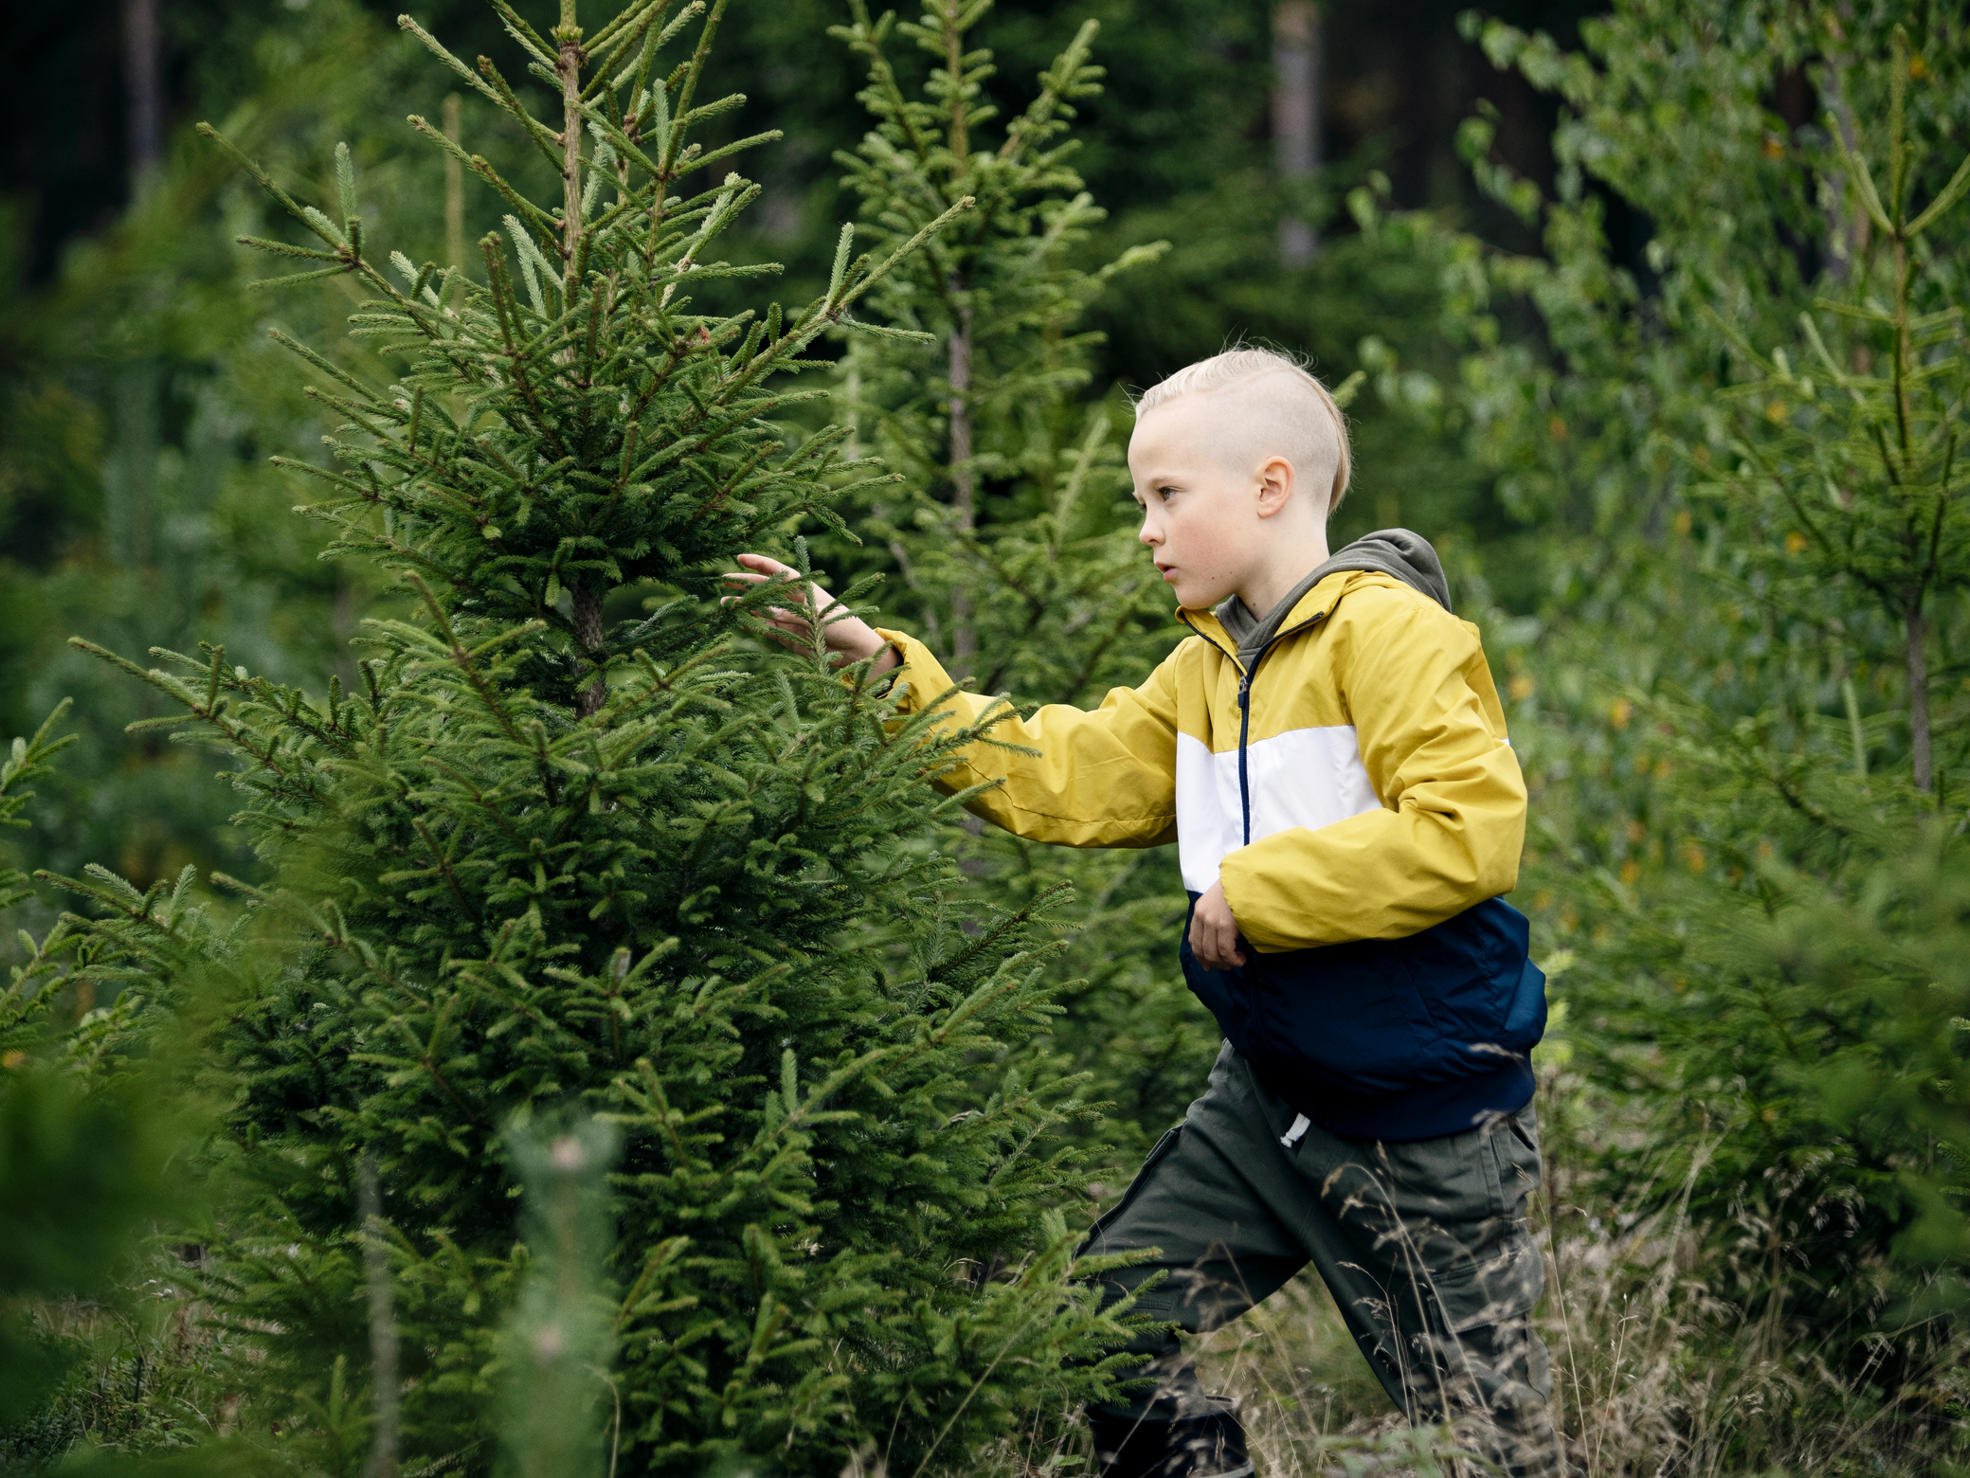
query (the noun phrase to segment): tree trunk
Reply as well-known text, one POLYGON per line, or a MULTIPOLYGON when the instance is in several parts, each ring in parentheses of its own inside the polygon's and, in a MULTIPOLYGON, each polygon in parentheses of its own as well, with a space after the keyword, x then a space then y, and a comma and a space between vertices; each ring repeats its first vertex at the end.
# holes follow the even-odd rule
POLYGON ((400 1401, 399 1378, 399 1334, 394 1314, 386 1226, 382 1218, 376 1166, 373 1157, 365 1153, 358 1164, 358 1203, 362 1224, 363 1265, 367 1292, 373 1387, 373 1416, 370 1451, 364 1469, 364 1478, 395 1478, 399 1470, 398 1435, 400 1401))
POLYGON ((1278 227, 1278 250, 1281 264, 1289 269, 1306 265, 1318 251, 1318 238, 1313 223, 1300 214, 1298 187, 1314 175, 1320 163, 1320 36, 1318 0, 1280 0, 1272 12, 1274 81, 1272 108, 1275 174, 1284 200, 1278 227))
MULTIPOLYGON (((1853 266, 1868 249, 1872 226, 1844 170, 1835 170, 1827 176, 1830 222, 1825 248, 1827 255, 1827 276, 1834 282, 1844 284, 1849 280, 1853 266)), ((1839 52, 1828 57, 1824 73, 1826 85, 1822 98, 1823 110, 1833 118, 1843 144, 1851 156, 1860 148, 1850 106, 1841 80, 1848 58, 1839 52)), ((1838 6, 1840 27, 1835 33, 1836 44, 1843 43, 1853 24, 1850 4, 1838 6)), ((1866 367, 1857 364, 1857 371, 1867 373, 1866 367)), ((1864 355, 1866 350, 1857 348, 1856 356, 1864 355)))
MULTIPOLYGON (((976 529, 976 486, 971 399, 972 381, 972 310, 968 304, 957 309, 955 328, 948 343, 948 375, 951 391, 949 406, 949 469, 952 486, 953 522, 961 540, 967 542, 976 529)), ((954 676, 969 675, 978 649, 971 592, 961 583, 953 590, 951 648, 954 676)), ((965 287, 962 275, 954 274, 949 285, 953 300, 958 301, 965 287)))
POLYGON ((124 46, 124 77, 126 101, 126 135, 129 163, 130 196, 134 201, 146 193, 161 151, 162 115, 161 52, 156 0, 122 0, 122 23, 124 46))
MULTIPOLYGON (((444 153, 444 215, 447 258, 451 266, 462 267, 466 260, 462 168, 457 158, 449 153, 444 153)), ((456 144, 461 140, 460 98, 454 92, 444 99, 442 117, 444 134, 456 144)))
POLYGON ((1913 776, 1917 789, 1925 794, 1933 793, 1933 782, 1926 642, 1926 617, 1919 602, 1911 604, 1905 616, 1907 668, 1908 672, 1913 776))
POLYGON ((577 708, 580 717, 589 718, 600 710, 607 693, 606 681, 602 673, 602 654, 605 643, 602 595, 585 581, 570 590, 574 631, 581 654, 595 663, 596 675, 592 683, 580 692, 577 708))

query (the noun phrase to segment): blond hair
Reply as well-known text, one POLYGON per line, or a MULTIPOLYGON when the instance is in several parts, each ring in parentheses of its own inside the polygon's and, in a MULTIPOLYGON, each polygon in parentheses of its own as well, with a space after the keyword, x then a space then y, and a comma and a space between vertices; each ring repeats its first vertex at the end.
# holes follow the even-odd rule
POLYGON ((1138 417, 1182 395, 1236 392, 1266 413, 1259 422, 1267 427, 1265 445, 1233 449, 1240 456, 1283 455, 1317 487, 1323 474, 1330 480, 1324 512, 1330 514, 1346 494, 1351 474, 1351 455, 1345 418, 1328 389, 1296 359, 1277 350, 1238 346, 1179 369, 1144 392, 1134 403, 1138 417))

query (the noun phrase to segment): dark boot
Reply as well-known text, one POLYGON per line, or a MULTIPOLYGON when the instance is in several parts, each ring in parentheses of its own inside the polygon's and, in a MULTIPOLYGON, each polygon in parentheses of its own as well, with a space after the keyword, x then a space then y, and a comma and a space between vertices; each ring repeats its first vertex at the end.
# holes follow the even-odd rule
POLYGON ((1123 1417, 1090 1411, 1098 1478, 1253 1478, 1255 1471, 1249 1459, 1242 1427, 1227 1408, 1198 1414, 1164 1419, 1123 1417))

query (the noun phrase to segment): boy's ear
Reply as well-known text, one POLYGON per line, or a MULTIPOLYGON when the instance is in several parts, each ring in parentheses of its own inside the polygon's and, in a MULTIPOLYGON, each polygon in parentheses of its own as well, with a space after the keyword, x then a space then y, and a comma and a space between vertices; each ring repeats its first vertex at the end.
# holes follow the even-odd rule
POLYGON ((1290 502, 1294 486, 1294 468, 1286 458, 1276 456, 1267 460, 1258 470, 1258 513, 1261 518, 1274 516, 1290 502))

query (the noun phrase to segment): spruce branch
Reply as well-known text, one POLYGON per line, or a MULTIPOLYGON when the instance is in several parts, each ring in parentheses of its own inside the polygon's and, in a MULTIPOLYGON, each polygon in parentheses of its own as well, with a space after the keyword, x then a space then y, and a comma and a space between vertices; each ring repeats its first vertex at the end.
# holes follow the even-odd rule
MULTIPOLYGON (((665 167, 645 152, 627 130, 593 104, 583 102, 581 111, 594 135, 604 141, 621 156, 622 163, 633 163, 656 180, 665 174, 665 167)), ((625 197, 611 214, 596 223, 598 230, 606 222, 612 222, 618 213, 641 208, 640 203, 627 190, 625 181, 625 197)))
MULTIPOLYGON (((643 33, 668 9, 673 0, 634 0, 598 29, 589 42, 591 50, 615 45, 628 33, 643 33)), ((703 9, 703 0, 694 0, 677 19, 684 20, 703 9)))
POLYGON ((885 15, 880 23, 871 25, 866 0, 850 0, 852 26, 831 28, 831 33, 846 39, 854 49, 867 59, 874 87, 878 115, 892 123, 902 135, 907 154, 916 158, 926 158, 930 153, 925 138, 915 127, 915 108, 905 97, 883 45, 894 15, 885 15))
MULTIPOLYGON (((691 171, 695 172, 744 151, 781 140, 784 136, 782 130, 770 129, 744 136, 694 156, 691 161, 691 171)), ((758 190, 755 186, 741 204, 740 209, 758 194, 758 190)), ((743 95, 733 95, 732 107, 744 102, 743 95)))
POLYGON ((505 29, 534 60, 545 66, 552 66, 554 62, 554 48, 518 12, 507 0, 490 0, 505 29))
POLYGON ((1082 24, 1070 44, 1042 75, 1040 89, 1020 117, 1009 126, 996 156, 1002 164, 1015 163, 1062 126, 1061 119, 1072 112, 1069 100, 1097 91, 1102 69, 1087 64, 1100 23, 1091 18, 1082 24))
MULTIPOLYGON (((672 106, 674 120, 672 146, 681 142, 682 135, 692 118, 692 106, 698 84, 703 74, 711 46, 723 17, 728 0, 712 0, 708 8, 701 7, 704 18, 697 43, 688 61, 681 64, 668 81, 667 90, 674 100, 672 106)), ((673 153, 666 161, 674 169, 677 161, 673 153)))
MULTIPOLYGON (((440 874, 465 918, 476 924, 481 922, 478 912, 460 884, 452 869, 450 859, 431 833, 423 817, 413 816, 410 823, 432 860, 434 870, 440 874)), ((397 876, 413 876, 417 874, 384 874, 384 882, 394 881, 397 876)))
POLYGON ((488 275, 488 290, 495 312, 512 382, 520 393, 530 414, 532 429, 540 435, 554 456, 561 459, 568 455, 540 393, 528 372, 529 354, 519 341, 516 304, 511 279, 506 275, 505 260, 496 235, 490 233, 480 241, 488 275))
MULTIPOLYGON (((221 698, 208 705, 199 694, 177 678, 156 668, 147 669, 82 637, 70 637, 69 644, 134 676, 182 705, 191 717, 216 728, 227 743, 243 752, 280 781, 311 795, 315 793, 313 783, 303 772, 280 763, 279 752, 270 739, 256 744, 256 733, 227 716, 225 699, 221 698)), ((125 728, 136 733, 144 728, 157 726, 157 720, 138 720, 125 728)), ((157 647, 153 655, 175 655, 157 647)), ((180 725, 182 720, 169 720, 180 725)))
POLYGON ((400 13, 397 18, 399 28, 411 34, 474 90, 504 111, 506 105, 500 95, 469 66, 440 43, 435 37, 408 14, 400 13))
POLYGON ((478 696, 484 709, 517 748, 533 751, 536 759, 536 772, 550 804, 559 804, 560 788, 537 733, 523 734, 517 718, 474 659, 474 653, 460 639, 445 609, 414 571, 406 576, 432 620, 438 635, 446 645, 449 658, 478 696))
POLYGON ((318 212, 302 206, 288 194, 253 160, 207 122, 199 122, 195 131, 213 142, 253 178, 256 184, 295 218, 305 224, 340 254, 346 244, 318 212))
MULTIPOLYGON (((289 256, 309 260, 341 262, 340 253, 280 242, 249 235, 242 235, 234 238, 237 244, 273 254, 289 256)), ((342 269, 337 267, 338 274, 342 269)))
POLYGON ((412 128, 432 141, 447 155, 486 181, 517 214, 550 236, 558 234, 559 222, 518 191, 480 155, 469 153, 442 130, 434 126, 421 116, 413 114, 406 119, 412 128))
POLYGON ((981 10, 971 6, 969 15, 960 0, 942 0, 941 6, 932 12, 942 33, 945 84, 947 88, 946 148, 949 169, 954 186, 966 178, 970 163, 969 106, 977 85, 968 77, 965 65, 965 33, 969 23, 981 10))
POLYGON ((268 329, 268 337, 305 361, 314 369, 354 392, 363 404, 372 405, 387 411, 395 411, 376 390, 284 330, 276 326, 268 329))
POLYGON ((558 169, 562 162, 562 142, 560 136, 537 119, 521 100, 490 57, 480 55, 474 59, 477 70, 484 78, 506 113, 515 118, 546 160, 558 169))
POLYGON ((257 279, 244 284, 247 289, 256 292, 287 288, 305 284, 318 283, 346 276, 349 269, 345 265, 286 274, 273 277, 257 279))
POLYGON ((668 7, 668 0, 651 0, 651 3, 631 7, 599 31, 588 43, 588 53, 593 60, 594 74, 582 92, 583 99, 591 99, 607 89, 612 92, 624 88, 633 79, 619 64, 634 50, 641 59, 652 28, 668 7))
POLYGON ((974 208, 976 202, 973 196, 962 196, 932 220, 926 223, 853 284, 848 290, 833 297, 830 302, 834 315, 838 316, 891 274, 898 265, 929 243, 952 222, 974 208))

